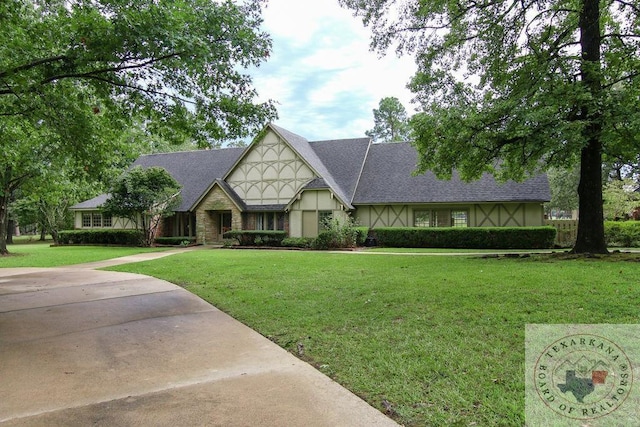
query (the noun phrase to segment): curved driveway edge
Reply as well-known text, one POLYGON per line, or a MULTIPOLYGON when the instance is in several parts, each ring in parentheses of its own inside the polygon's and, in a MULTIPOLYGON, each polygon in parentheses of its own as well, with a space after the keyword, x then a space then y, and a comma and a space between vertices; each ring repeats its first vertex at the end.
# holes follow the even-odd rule
POLYGON ((60 268, 0 268, 0 424, 8 426, 196 426, 395 426, 393 421, 306 363, 298 359, 259 334, 187 291, 168 282, 142 275, 90 270, 88 265, 60 268))

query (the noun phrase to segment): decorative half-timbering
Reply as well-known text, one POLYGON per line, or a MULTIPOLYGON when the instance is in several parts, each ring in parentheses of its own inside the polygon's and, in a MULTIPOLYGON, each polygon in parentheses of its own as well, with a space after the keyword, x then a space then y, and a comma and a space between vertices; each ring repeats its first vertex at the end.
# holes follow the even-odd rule
MULTIPOLYGON (((351 215, 361 225, 373 228, 380 227, 500 227, 541 226, 544 222, 542 203, 551 199, 546 175, 540 174, 521 182, 498 183, 489 173, 472 182, 463 182, 455 172, 450 180, 439 180, 430 172, 420 175, 414 175, 418 154, 410 143, 391 143, 373 144, 369 138, 311 141, 270 123, 248 147, 149 155, 140 157, 133 166, 163 166, 182 186, 182 204, 162 228, 163 234, 173 236, 195 236, 198 243, 209 244, 221 242, 225 231, 233 229, 283 230, 293 237, 316 237, 325 219, 351 215)), ((102 195, 74 206, 76 228, 100 227, 124 228, 128 225, 118 218, 103 218, 99 208, 108 195, 102 195)))

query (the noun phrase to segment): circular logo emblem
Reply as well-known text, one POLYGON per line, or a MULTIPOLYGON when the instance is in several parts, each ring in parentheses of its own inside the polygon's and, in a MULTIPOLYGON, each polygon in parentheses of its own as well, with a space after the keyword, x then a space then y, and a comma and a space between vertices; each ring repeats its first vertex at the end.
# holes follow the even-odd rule
POLYGON ((630 394, 633 378, 632 363, 619 345, 605 338, 589 334, 568 335, 552 343, 540 354, 535 365, 534 382, 538 396, 549 408, 557 413, 570 418, 584 420, 606 416, 619 408, 630 394))

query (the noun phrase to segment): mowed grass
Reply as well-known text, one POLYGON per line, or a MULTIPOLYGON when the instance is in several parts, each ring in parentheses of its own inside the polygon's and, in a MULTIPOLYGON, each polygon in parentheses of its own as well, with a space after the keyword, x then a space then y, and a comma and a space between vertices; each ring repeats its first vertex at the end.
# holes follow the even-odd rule
POLYGON ((305 360, 405 426, 515 426, 524 424, 524 331, 526 323, 638 323, 640 319, 640 263, 636 257, 623 261, 588 259, 561 260, 540 256, 523 259, 485 259, 461 256, 411 256, 285 251, 205 250, 177 255, 157 261, 119 266, 111 269, 149 274, 183 286, 305 360))
POLYGON ((94 246, 62 246, 52 247, 50 241, 44 242, 27 242, 19 241, 19 243, 8 245, 7 248, 10 253, 8 256, 0 256, 0 268, 19 267, 52 267, 70 265, 104 260, 153 251, 159 251, 168 250, 164 248, 118 247, 94 246))

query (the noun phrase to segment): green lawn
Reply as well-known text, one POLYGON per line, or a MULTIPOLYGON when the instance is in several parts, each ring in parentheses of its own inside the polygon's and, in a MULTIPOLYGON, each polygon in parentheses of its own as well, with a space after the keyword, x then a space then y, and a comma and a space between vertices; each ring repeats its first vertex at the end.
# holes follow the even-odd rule
POLYGON ((404 256, 288 251, 204 250, 177 255, 157 261, 119 266, 111 269, 152 275, 182 285, 295 354, 303 347, 303 358, 402 424, 409 426, 442 425, 514 426, 524 424, 524 329, 526 323, 638 323, 640 319, 639 259, 611 261, 592 259, 562 260, 539 256, 523 259, 484 259, 465 256, 404 256))
POLYGON ((51 241, 41 242, 23 242, 23 239, 7 247, 10 253, 8 256, 0 256, 0 268, 17 267, 52 267, 84 263, 98 261, 152 251, 163 251, 167 248, 137 248, 89 246, 65 246, 51 247, 51 241))

